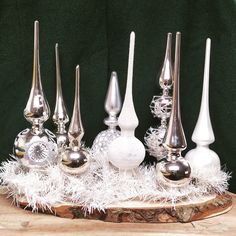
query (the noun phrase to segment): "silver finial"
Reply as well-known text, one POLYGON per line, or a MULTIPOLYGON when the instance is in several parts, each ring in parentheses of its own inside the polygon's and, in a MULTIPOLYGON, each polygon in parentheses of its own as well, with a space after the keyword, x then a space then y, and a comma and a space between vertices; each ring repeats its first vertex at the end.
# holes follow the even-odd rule
POLYGON ((147 131, 144 137, 145 142, 147 146, 147 150, 149 154, 159 159, 163 158, 167 154, 167 150, 163 146, 163 140, 167 129, 167 125, 171 112, 172 102, 172 98, 170 92, 173 82, 173 69, 171 51, 172 37, 172 33, 168 33, 167 38, 165 57, 159 78, 159 84, 163 91, 161 96, 153 96, 150 106, 152 114, 156 117, 161 118, 161 125, 158 127, 150 127, 147 131))
POLYGON ((174 78, 173 95, 173 99, 172 110, 170 118, 169 123, 163 145, 168 149, 172 150, 173 149, 178 152, 180 152, 186 148, 187 146, 184 132, 181 121, 180 107, 179 88, 179 78, 180 56, 180 51, 181 37, 181 33, 177 31, 176 38, 175 60, 174 73, 174 78))
POLYGON ((163 90, 163 94, 168 95, 168 91, 171 87, 173 83, 173 75, 172 62, 171 53, 172 37, 172 33, 168 33, 167 38, 166 49, 164 61, 163 65, 159 79, 159 83, 161 87, 163 90))
POLYGON ((84 131, 81 119, 80 104, 79 86, 80 80, 80 70, 79 65, 77 65, 76 70, 75 93, 74 105, 72 119, 71 117, 71 121, 68 132, 69 143, 69 147, 65 149, 65 150, 62 154, 62 156, 61 169, 67 173, 72 174, 79 174, 87 170, 87 169, 89 165, 89 155, 87 151, 86 151, 81 143, 81 140, 84 134, 84 131))
POLYGON ((18 134, 14 142, 13 153, 16 157, 20 159, 23 165, 32 168, 38 167, 39 168, 44 168, 45 166, 53 164, 57 162, 57 146, 55 140, 55 135, 48 130, 43 127, 43 123, 49 118, 50 114, 50 109, 42 88, 40 71, 39 54, 39 22, 35 20, 34 25, 34 53, 33 72, 32 85, 30 95, 25 109, 24 110, 24 118, 32 124, 32 128, 30 129, 27 128, 18 134))
POLYGON ((56 136, 57 138, 57 143, 59 147, 68 144, 68 139, 66 130, 65 126, 69 121, 69 119, 66 107, 64 101, 62 92, 61 79, 60 67, 59 52, 59 48, 57 43, 55 46, 56 70, 56 102, 54 112, 54 114, 52 118, 54 122, 57 126, 56 136))
POLYGON ((47 101, 42 88, 41 77, 40 69, 39 56, 39 22, 35 20, 34 25, 34 53, 33 72, 32 85, 30 95, 26 106, 24 110, 24 115, 27 121, 29 121, 32 125, 32 131, 36 134, 41 133, 43 124, 49 118, 50 114, 50 108, 47 101))
POLYGON ((79 65, 77 65, 76 69, 76 73, 75 92, 74 105, 72 119, 71 117, 71 122, 69 127, 68 134, 70 145, 71 147, 75 147, 73 146, 80 148, 81 144, 82 137, 84 136, 84 129, 82 124, 80 106, 80 98, 79 94, 80 86, 80 70, 79 65))
POLYGON ((104 122, 109 128, 113 128, 117 126, 118 123, 117 116, 119 114, 121 107, 121 98, 119 89, 117 73, 114 70, 111 74, 111 76, 107 93, 105 103, 105 109, 109 116, 104 120, 104 122))
POLYGON ((179 81, 180 59, 180 53, 181 33, 177 31, 176 36, 175 58, 174 75, 173 100, 171 114, 166 134, 164 138, 163 146, 167 149, 168 153, 168 158, 167 162, 161 164, 161 168, 160 170, 163 175, 165 179, 171 181, 175 185, 183 184, 187 182, 191 172, 191 169, 188 162, 181 156, 181 151, 185 149, 187 146, 184 132, 181 121, 180 109, 179 88, 179 81))

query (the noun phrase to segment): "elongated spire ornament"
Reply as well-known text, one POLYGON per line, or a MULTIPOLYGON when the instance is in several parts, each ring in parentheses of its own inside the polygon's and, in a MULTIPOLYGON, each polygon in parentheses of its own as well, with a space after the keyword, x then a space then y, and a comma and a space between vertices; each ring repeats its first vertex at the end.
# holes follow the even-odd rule
POLYGON ((108 126, 108 129, 100 132, 96 137, 91 148, 94 158, 101 158, 105 159, 103 161, 107 163, 108 162, 107 157, 108 146, 112 141, 120 136, 120 132, 117 128, 118 122, 117 115, 119 114, 121 107, 121 98, 119 89, 117 73, 114 70, 111 74, 109 85, 106 96, 104 107, 108 115, 108 117, 104 119, 104 124, 108 126))
POLYGON ((80 68, 78 64, 76 68, 75 92, 74 104, 72 117, 68 132, 69 143, 69 147, 65 149, 65 150, 61 155, 62 160, 61 161, 60 165, 61 169, 67 173, 72 174, 80 174, 86 171, 89 165, 89 154, 82 143, 82 139, 84 135, 84 129, 82 124, 80 106, 80 94, 79 90, 80 86, 80 68))
POLYGON ((201 106, 200 111, 196 125, 194 131, 192 135, 192 141, 196 143, 196 148, 191 150, 186 154, 186 158, 189 162, 191 166, 193 173, 203 173, 207 174, 211 170, 215 171, 219 171, 221 167, 219 158, 217 154, 213 150, 209 149, 209 145, 215 141, 214 135, 211 122, 209 108, 209 81, 210 61, 211 39, 208 38, 206 41, 205 64, 204 69, 204 75, 202 93, 201 106))
POLYGON ((24 110, 24 116, 28 122, 32 123, 32 128, 30 129, 27 128, 18 134, 15 140, 13 150, 13 154, 18 158, 19 158, 24 166, 33 168, 38 167, 44 167, 51 164, 55 163, 57 160, 57 146, 55 140, 55 135, 48 130, 43 127, 44 122, 49 119, 50 113, 50 109, 42 88, 40 69, 39 56, 39 22, 35 20, 34 25, 34 53, 33 72, 32 85, 30 95, 26 106, 24 110))
POLYGON ((147 131, 144 138, 147 149, 150 155, 160 159, 167 155, 167 150, 163 146, 163 141, 167 128, 167 122, 169 118, 171 113, 172 99, 171 95, 169 94, 173 83, 173 70, 171 53, 172 37, 172 33, 168 33, 167 38, 166 49, 164 61, 159 78, 158 79, 159 84, 163 91, 161 96, 153 96, 150 106, 151 111, 154 117, 161 119, 161 125, 158 127, 150 127, 147 131))
POLYGON ((172 109, 167 131, 165 136, 163 145, 168 150, 168 155, 167 162, 162 162, 160 165, 160 171, 164 177, 165 181, 170 181, 174 185, 183 184, 187 182, 191 172, 191 169, 188 163, 181 155, 181 151, 187 147, 184 131, 182 126, 180 110, 179 85, 180 53, 181 33, 177 31, 176 36, 175 55, 174 76, 173 99, 172 109))
POLYGON ((141 141, 136 138, 134 134, 135 130, 139 123, 135 110, 133 102, 132 84, 133 82, 133 67, 134 55, 135 37, 135 33, 131 31, 130 38, 129 56, 128 67, 128 71, 126 88, 125 97, 122 109, 120 115, 118 119, 118 123, 121 129, 121 136, 114 140, 110 145, 108 151, 108 157, 110 162, 116 167, 122 170, 130 170, 139 166, 144 159, 145 155, 145 149, 141 141))
POLYGON ((56 102, 54 112, 54 114, 52 118, 54 123, 57 127, 56 135, 57 143, 58 147, 60 148, 68 144, 68 137, 66 129, 66 125, 69 121, 69 119, 66 107, 64 101, 62 92, 61 79, 60 65, 59 54, 59 48, 57 43, 55 46, 56 70, 56 102))
POLYGON ((26 106, 24 110, 24 115, 27 121, 31 123, 32 125, 32 129, 33 133, 38 134, 43 132, 43 128, 42 127, 44 122, 47 121, 50 115, 50 108, 47 101, 43 91, 41 80, 40 66, 39 59, 39 22, 35 20, 34 27, 34 55, 33 70, 33 74, 32 85, 30 95, 26 106))

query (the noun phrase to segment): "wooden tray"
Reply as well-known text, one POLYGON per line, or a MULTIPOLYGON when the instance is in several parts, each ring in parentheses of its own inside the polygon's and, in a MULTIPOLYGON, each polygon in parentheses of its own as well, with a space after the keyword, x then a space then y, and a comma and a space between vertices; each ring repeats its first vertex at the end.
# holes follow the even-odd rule
MULTIPOLYGON (((159 223, 188 222, 199 220, 219 215, 228 212, 232 207, 232 197, 226 193, 221 195, 206 196, 199 200, 194 202, 184 202, 177 204, 173 207, 170 203, 166 204, 156 203, 152 203, 137 201, 128 201, 120 203, 121 204, 111 205, 107 208, 105 212, 96 210, 90 214, 84 214, 84 211, 80 205, 75 205, 66 202, 62 204, 54 205, 51 210, 43 210, 39 208, 39 211, 49 214, 53 214, 60 217, 69 218, 95 219, 110 222, 114 222, 118 223, 122 222, 143 223, 159 223)), ((30 210, 32 209, 26 205, 29 205, 23 197, 17 199, 20 207, 30 210)))

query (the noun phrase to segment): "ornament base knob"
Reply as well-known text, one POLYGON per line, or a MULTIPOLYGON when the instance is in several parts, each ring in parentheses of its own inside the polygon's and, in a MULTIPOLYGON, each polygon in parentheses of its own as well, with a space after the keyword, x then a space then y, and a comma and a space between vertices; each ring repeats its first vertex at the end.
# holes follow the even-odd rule
POLYGON ((191 169, 189 163, 183 158, 181 157, 175 160, 171 160, 166 162, 161 162, 161 163, 157 165, 157 171, 159 172, 159 176, 161 176, 161 179, 169 185, 170 183, 170 186, 177 186, 184 185, 189 182, 190 179, 189 179, 191 171, 191 169))

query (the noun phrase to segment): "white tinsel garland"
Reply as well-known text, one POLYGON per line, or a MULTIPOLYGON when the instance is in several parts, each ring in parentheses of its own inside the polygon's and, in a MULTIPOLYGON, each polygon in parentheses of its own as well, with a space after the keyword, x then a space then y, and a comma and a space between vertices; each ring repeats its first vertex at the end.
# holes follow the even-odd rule
POLYGON ((215 171, 209 172, 205 175, 196 172, 191 178, 190 184, 184 187, 173 188, 165 186, 157 177, 156 167, 141 167, 136 169, 132 172, 120 172, 108 164, 96 161, 104 158, 94 158, 87 172, 78 176, 68 175, 61 171, 59 166, 50 166, 43 171, 35 169, 26 170, 21 165, 19 161, 14 160, 10 160, 3 162, 0 168, 0 176, 3 185, 7 186, 8 192, 16 201, 18 196, 23 196, 27 199, 28 204, 33 210, 37 210, 39 206, 43 209, 50 208, 54 205, 66 202, 80 204, 84 206, 85 211, 91 212, 95 209, 101 210, 105 210, 109 205, 132 199, 151 202, 170 202, 175 203, 187 200, 192 201, 203 196, 218 193, 222 193, 226 191, 228 187, 228 180, 230 175, 223 171, 215 171))

